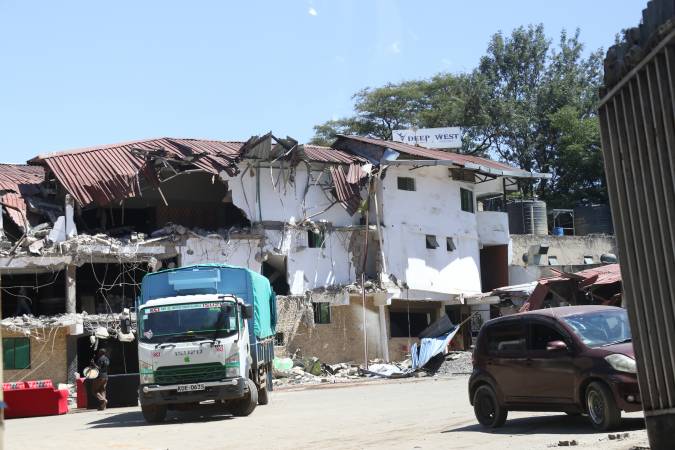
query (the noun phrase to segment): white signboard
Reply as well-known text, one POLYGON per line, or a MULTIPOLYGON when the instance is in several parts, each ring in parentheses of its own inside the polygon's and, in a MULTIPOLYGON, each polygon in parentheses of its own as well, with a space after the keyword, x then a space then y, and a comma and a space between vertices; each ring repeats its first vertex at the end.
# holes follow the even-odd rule
POLYGON ((437 128, 398 130, 393 130, 393 141, 400 142, 412 145, 417 145, 428 148, 440 148, 444 149, 453 148, 460 148, 462 135, 460 127, 446 127, 444 128, 437 128))

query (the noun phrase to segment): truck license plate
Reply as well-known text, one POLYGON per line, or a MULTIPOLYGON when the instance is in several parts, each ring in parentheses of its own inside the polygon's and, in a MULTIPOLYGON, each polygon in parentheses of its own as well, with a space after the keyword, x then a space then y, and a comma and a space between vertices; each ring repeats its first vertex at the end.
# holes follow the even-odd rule
POLYGON ((177 392, 184 392, 201 391, 205 390, 205 384, 201 383, 197 383, 199 384, 191 384, 181 385, 177 386, 177 392))

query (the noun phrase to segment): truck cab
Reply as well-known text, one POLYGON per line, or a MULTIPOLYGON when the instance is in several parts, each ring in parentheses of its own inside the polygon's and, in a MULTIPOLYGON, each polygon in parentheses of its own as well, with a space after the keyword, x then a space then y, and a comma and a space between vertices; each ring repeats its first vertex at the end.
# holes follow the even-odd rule
POLYGON ((206 402, 216 403, 235 416, 245 416, 252 413, 257 404, 267 404, 271 387, 271 366, 273 355, 273 341, 276 310, 274 294, 266 278, 247 269, 223 265, 215 266, 208 265, 183 268, 148 275, 143 281, 141 298, 137 306, 139 367, 140 373, 139 399, 145 420, 152 423, 164 421, 167 409, 189 409, 206 402))

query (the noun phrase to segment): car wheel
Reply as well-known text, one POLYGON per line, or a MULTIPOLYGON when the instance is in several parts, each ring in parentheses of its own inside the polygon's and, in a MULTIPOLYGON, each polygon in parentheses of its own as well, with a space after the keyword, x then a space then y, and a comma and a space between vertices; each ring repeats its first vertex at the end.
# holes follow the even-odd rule
POLYGON ((500 427, 505 423, 508 413, 507 409, 498 402, 495 391, 488 385, 481 385, 475 390, 473 403, 475 415, 479 423, 485 427, 494 428, 500 427))
POLYGON ((270 398, 269 399, 269 394, 267 386, 263 386, 262 388, 258 389, 258 405, 265 405, 269 404, 270 398))
POLYGON ((589 418, 594 428, 604 431, 610 430, 618 426, 621 420, 621 413, 617 406, 613 395, 608 386, 600 382, 591 382, 586 391, 586 406, 589 418))
POLYGON ((231 411, 234 416, 247 416, 251 414, 256 407, 258 402, 258 391, 255 384, 252 380, 248 379, 246 381, 248 391, 242 399, 236 400, 231 402, 231 411))

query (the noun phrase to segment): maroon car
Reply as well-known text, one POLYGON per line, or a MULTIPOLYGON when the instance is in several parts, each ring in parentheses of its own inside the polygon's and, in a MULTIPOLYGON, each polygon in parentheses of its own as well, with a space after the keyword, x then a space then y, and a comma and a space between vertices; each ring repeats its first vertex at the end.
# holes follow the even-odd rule
POLYGON ((561 411, 572 415, 587 414, 594 427, 603 430, 613 429, 621 422, 621 410, 628 412, 642 410, 636 372, 636 367, 628 319, 624 308, 591 305, 543 309, 499 318, 488 322, 481 328, 473 358, 473 373, 469 382, 469 397, 479 423, 488 427, 499 427, 505 423, 508 411, 561 411))

